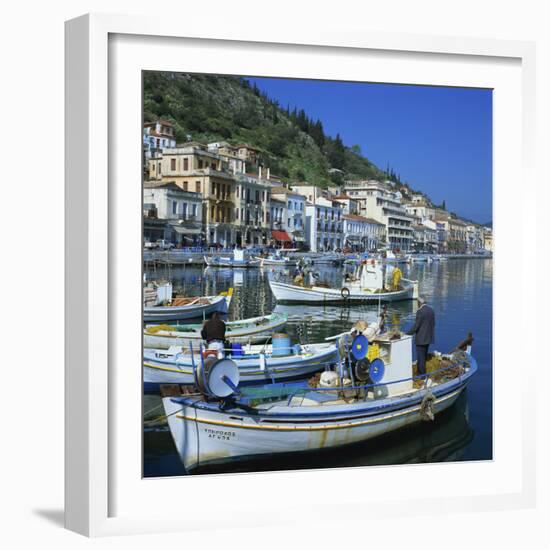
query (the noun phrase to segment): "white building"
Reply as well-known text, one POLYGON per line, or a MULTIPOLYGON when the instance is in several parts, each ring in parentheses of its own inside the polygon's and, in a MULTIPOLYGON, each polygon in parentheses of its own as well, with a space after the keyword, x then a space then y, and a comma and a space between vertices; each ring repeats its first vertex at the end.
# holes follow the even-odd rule
POLYGON ((343 217, 342 206, 336 202, 321 197, 316 200, 315 204, 306 203, 306 238, 311 251, 316 252, 326 251, 339 249, 344 247, 343 222, 343 217))
POLYGON ((202 197, 200 193, 184 191, 173 182, 145 182, 143 186, 143 207, 145 218, 149 221, 154 220, 165 220, 164 231, 165 238, 171 239, 174 243, 184 245, 196 244, 202 240, 203 233, 202 228, 202 197))
POLYGON ((160 120, 155 122, 145 123, 143 129, 143 143, 145 159, 147 160, 157 156, 165 148, 171 148, 176 146, 176 142, 174 129, 172 123, 160 120))
POLYGON ((384 225, 375 220, 354 214, 345 214, 343 217, 343 229, 345 246, 349 247, 356 251, 373 251, 380 247, 383 241, 384 225))
POLYGON ((372 180, 366 181, 351 181, 346 183, 345 188, 347 194, 358 201, 360 206, 360 215, 373 219, 385 225, 386 231, 387 246, 395 250, 408 251, 412 249, 414 237, 411 225, 413 220, 401 203, 402 194, 393 190, 387 184, 372 180))
MULTIPOLYGON (((283 237, 287 242, 292 242, 294 246, 298 247, 305 242, 306 199, 304 196, 284 187, 274 187, 271 191, 271 204, 272 234, 280 231, 285 232, 287 235, 276 233, 275 236, 283 237)), ((280 241, 279 238, 274 240, 280 241)))

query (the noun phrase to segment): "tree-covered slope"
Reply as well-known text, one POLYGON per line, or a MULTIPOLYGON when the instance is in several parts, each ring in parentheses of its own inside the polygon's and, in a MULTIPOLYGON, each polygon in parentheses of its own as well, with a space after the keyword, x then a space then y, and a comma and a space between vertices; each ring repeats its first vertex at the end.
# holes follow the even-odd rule
POLYGON ((270 167, 272 172, 290 181, 305 181, 327 187, 331 182, 341 183, 343 176, 347 179, 360 178, 393 179, 399 182, 399 177, 389 170, 381 170, 362 155, 357 145, 351 148, 344 146, 339 135, 335 137, 327 136, 324 132, 321 121, 311 120, 304 111, 282 109, 277 102, 267 97, 244 79, 238 77, 160 73, 149 72, 144 74, 144 121, 167 119, 174 124, 178 144, 190 140, 207 142, 225 140, 232 144, 245 143, 260 149, 263 164, 270 167))

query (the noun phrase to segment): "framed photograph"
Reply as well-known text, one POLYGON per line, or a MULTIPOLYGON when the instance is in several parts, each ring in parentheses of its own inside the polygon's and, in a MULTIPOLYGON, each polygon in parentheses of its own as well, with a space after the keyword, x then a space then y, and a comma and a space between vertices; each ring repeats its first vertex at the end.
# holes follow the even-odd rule
POLYGON ((535 363, 535 344, 517 337, 529 323, 528 306, 536 294, 527 270, 510 266, 533 265, 535 217, 526 215, 528 197, 516 189, 531 178, 534 110, 534 46, 528 43, 327 30, 323 33, 217 28, 182 34, 177 24, 154 18, 88 15, 66 23, 66 343, 66 528, 91 536, 241 526, 319 520, 328 501, 335 518, 355 519, 367 513, 384 516, 526 507, 534 504, 535 490, 532 386, 537 372, 517 367, 535 363))

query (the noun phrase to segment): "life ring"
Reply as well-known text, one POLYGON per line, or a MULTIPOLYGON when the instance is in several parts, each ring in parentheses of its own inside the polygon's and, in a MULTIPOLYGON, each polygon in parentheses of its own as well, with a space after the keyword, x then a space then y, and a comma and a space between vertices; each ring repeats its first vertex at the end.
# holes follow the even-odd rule
POLYGON ((347 287, 343 287, 341 290, 341 295, 344 299, 348 299, 350 295, 350 291, 347 287))
POLYGON ((423 397, 420 407, 420 412, 421 420, 426 421, 433 421, 435 417, 435 411, 434 407, 436 399, 433 393, 429 392, 423 397))

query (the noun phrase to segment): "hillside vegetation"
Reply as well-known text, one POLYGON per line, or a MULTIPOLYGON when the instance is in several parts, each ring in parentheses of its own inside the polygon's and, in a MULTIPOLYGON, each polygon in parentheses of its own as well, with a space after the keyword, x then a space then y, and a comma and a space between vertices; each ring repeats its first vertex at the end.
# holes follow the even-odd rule
POLYGON ((288 111, 243 78, 227 76, 177 74, 147 72, 144 77, 144 122, 160 119, 169 120, 174 124, 177 142, 181 143, 192 140, 206 142, 225 140, 232 144, 245 143, 260 149, 262 163, 283 179, 291 182, 306 181, 325 187, 333 183, 341 183, 344 179, 391 179, 400 184, 399 176, 389 169, 381 170, 361 154, 358 146, 348 147, 343 144, 340 136, 331 137, 325 134, 321 121, 310 119, 303 110, 288 111))

